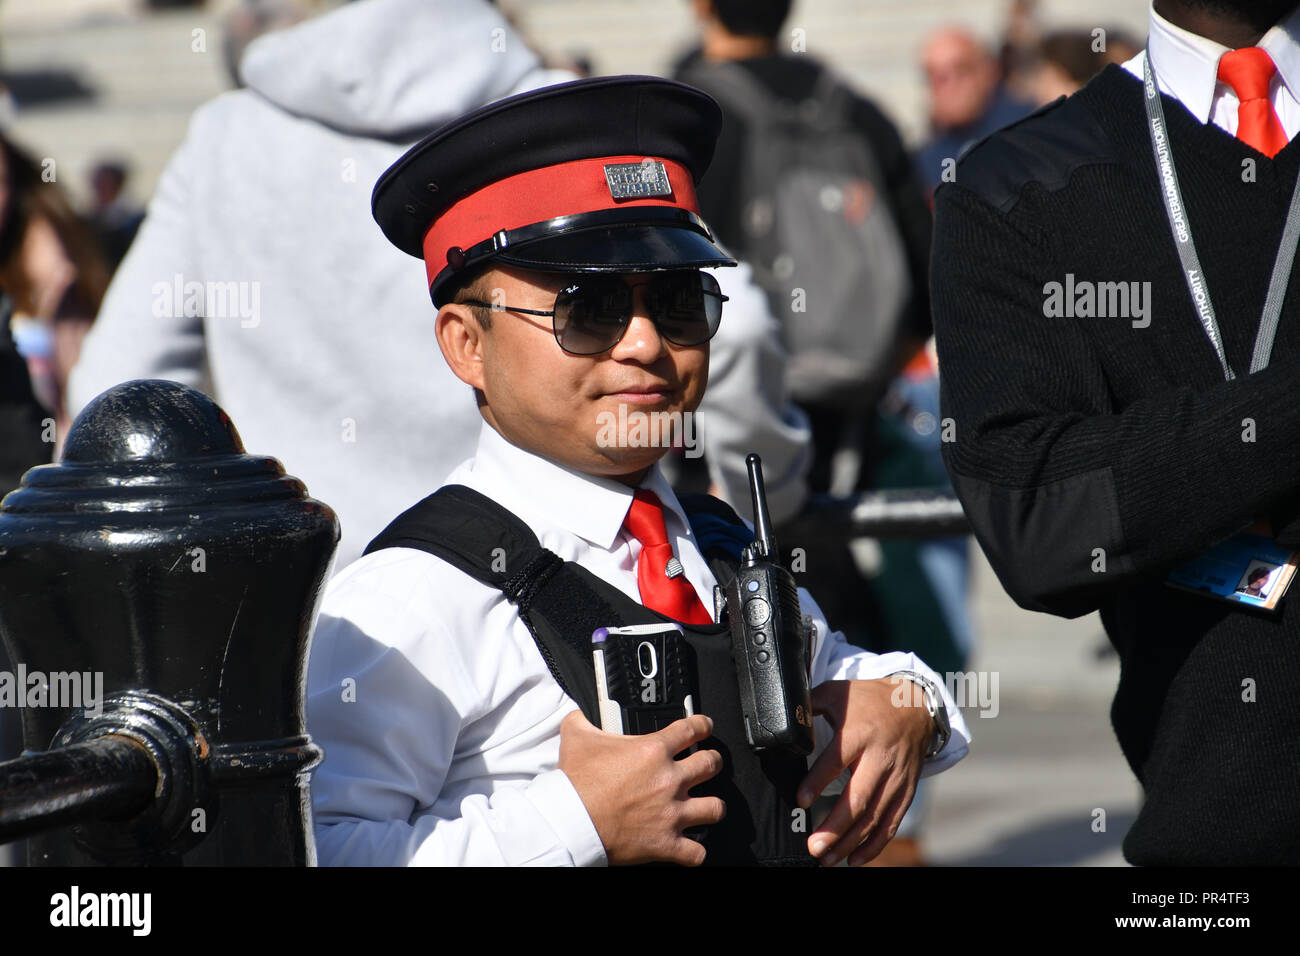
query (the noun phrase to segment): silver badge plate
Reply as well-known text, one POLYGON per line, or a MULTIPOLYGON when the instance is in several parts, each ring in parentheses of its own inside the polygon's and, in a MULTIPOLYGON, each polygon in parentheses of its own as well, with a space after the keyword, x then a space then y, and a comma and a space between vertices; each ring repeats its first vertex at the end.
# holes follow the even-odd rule
POLYGON ((671 195, 672 189, 664 164, 660 161, 647 158, 638 163, 610 164, 604 166, 604 170, 612 198, 616 200, 671 195))

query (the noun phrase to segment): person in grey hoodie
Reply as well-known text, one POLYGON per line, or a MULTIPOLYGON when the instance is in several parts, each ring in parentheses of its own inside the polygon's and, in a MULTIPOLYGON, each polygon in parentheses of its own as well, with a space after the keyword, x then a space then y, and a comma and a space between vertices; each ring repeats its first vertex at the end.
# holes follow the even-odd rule
MULTIPOLYGON (((186 138, 163 174, 139 234, 117 273, 71 378, 69 408, 74 413, 107 387, 132 378, 168 378, 206 390, 229 412, 250 452, 273 455, 339 514, 343 533, 334 569, 345 568, 393 517, 425 496, 473 452, 481 423, 472 394, 440 361, 426 294, 410 278, 412 260, 387 242, 370 217, 370 186, 407 148, 435 126, 494 100, 572 77, 546 69, 498 11, 483 0, 363 0, 253 42, 240 64, 245 89, 225 93, 195 111, 186 138)), ((699 436, 715 487, 734 504, 749 506, 743 455, 762 454, 775 518, 789 517, 802 505, 810 449, 806 419, 787 403, 777 331, 760 293, 742 276, 718 276, 732 302, 714 346, 708 405, 698 411, 699 436)))

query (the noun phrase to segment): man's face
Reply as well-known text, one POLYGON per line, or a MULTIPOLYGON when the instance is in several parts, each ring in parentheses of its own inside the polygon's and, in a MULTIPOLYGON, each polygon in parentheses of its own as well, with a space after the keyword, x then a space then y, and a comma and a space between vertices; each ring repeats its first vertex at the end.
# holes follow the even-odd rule
MULTIPOLYGON (((480 287, 487 291, 483 299, 510 307, 490 313, 491 327, 484 331, 468 306, 446 305, 438 315, 439 342, 453 372, 484 395, 480 408, 485 419, 511 443, 582 472, 636 482, 667 450, 662 443, 647 443, 619 423, 668 421, 673 415, 693 414, 703 396, 708 373, 708 343, 684 348, 669 342, 659 334, 645 309, 645 286, 636 287, 634 313, 619 342, 599 355, 581 356, 565 353, 556 342, 551 318, 510 311, 511 307, 551 311, 558 291, 576 277, 500 266, 486 274, 480 287)), ((630 286, 646 281, 648 275, 621 276, 630 286)), ((641 434, 647 438, 660 433, 649 428, 641 434)))
POLYGON ((939 129, 961 128, 977 121, 987 108, 997 84, 997 66, 974 38, 960 30, 945 30, 935 34, 928 40, 922 53, 922 63, 930 90, 931 121, 939 129))

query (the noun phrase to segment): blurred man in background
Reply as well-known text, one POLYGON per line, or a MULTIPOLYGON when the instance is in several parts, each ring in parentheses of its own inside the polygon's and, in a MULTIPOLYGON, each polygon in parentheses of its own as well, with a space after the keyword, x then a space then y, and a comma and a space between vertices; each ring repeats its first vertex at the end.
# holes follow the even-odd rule
POLYGON ((857 486, 872 410, 899 369, 921 348, 930 335, 927 269, 930 235, 930 217, 897 129, 873 102, 854 93, 813 55, 784 53, 777 40, 791 7, 791 0, 696 0, 703 46, 678 67, 677 78, 712 94, 724 106, 724 123, 714 160, 698 189, 703 215, 727 247, 752 266, 766 292, 789 352, 792 396, 811 418, 816 457, 811 478, 813 489, 848 494, 857 486))
POLYGON ((1021 118, 1031 109, 1031 105, 1014 99, 1003 89, 1001 71, 997 59, 974 34, 964 28, 946 27, 931 34, 922 47, 921 60, 929 91, 930 136, 919 154, 920 173, 924 186, 931 191, 944 179, 944 173, 966 148, 996 130, 1021 118))

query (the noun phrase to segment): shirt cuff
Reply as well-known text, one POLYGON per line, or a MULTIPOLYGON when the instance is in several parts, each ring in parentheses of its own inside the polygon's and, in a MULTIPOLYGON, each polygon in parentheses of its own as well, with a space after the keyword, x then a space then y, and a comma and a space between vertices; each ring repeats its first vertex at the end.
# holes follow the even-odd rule
POLYGON ((557 835, 568 850, 575 866, 606 866, 607 860, 603 845, 583 802, 564 771, 556 769, 544 773, 533 779, 527 791, 528 799, 557 835))

